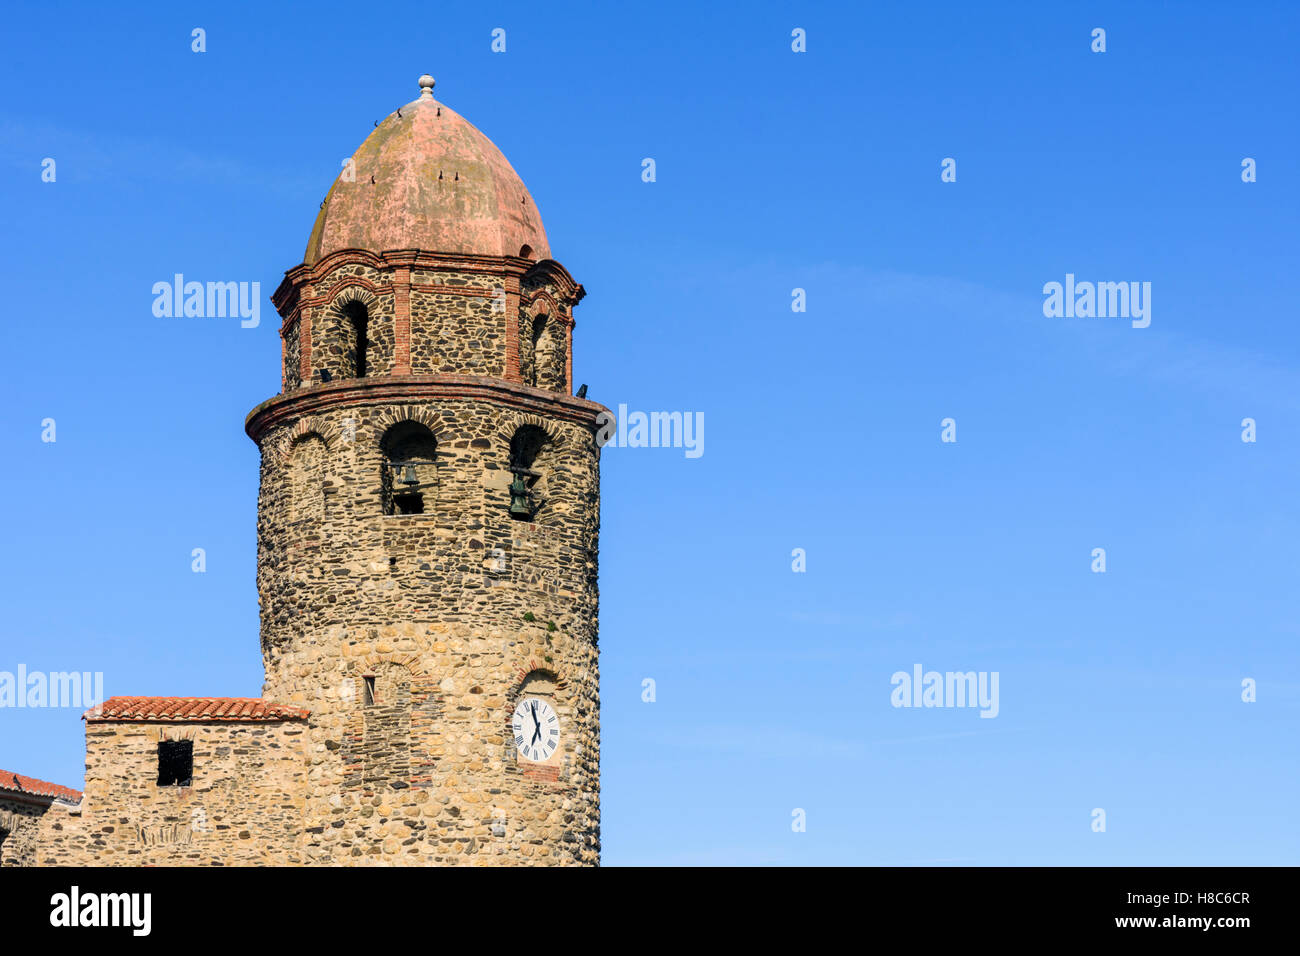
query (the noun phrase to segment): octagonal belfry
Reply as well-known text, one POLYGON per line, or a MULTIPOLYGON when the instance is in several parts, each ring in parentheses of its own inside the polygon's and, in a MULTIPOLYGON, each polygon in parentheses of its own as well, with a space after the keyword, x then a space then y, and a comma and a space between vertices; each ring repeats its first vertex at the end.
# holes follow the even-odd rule
POLYGON ((324 864, 597 863, 599 859, 599 731, 597 642, 599 490, 598 404, 572 396, 572 313, 585 291, 551 255, 539 212, 510 163, 480 131, 432 97, 433 79, 425 76, 419 97, 379 122, 333 184, 312 229, 303 263, 290 270, 272 298, 281 317, 283 391, 251 411, 245 427, 261 451, 257 571, 266 698, 310 710, 307 729, 302 862, 324 864))

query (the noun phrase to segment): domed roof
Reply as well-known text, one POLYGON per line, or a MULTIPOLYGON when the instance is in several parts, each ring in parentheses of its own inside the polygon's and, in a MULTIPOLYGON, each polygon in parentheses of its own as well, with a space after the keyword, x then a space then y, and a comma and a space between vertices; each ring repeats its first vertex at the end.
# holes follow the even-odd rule
POLYGON ((551 257, 540 215, 524 184, 500 150, 472 124, 432 97, 433 77, 420 78, 421 96, 385 118, 361 145, 352 158, 352 177, 345 168, 330 190, 316 220, 303 259, 309 265, 339 249, 356 248, 377 252, 396 249, 518 257, 526 245, 535 259, 551 257))

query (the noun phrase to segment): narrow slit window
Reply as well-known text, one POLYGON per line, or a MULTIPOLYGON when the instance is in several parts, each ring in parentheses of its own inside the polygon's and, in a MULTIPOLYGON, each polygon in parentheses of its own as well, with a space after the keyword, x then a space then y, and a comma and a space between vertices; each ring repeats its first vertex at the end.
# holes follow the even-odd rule
POLYGON ((193 769, 193 742, 189 740, 179 740, 169 741, 165 740, 158 743, 158 786, 188 786, 192 785, 193 769))
POLYGON ((369 357, 368 311, 364 304, 358 301, 351 301, 342 309, 340 332, 343 348, 343 363, 341 377, 362 378, 368 375, 369 357))
POLYGON ((364 702, 366 706, 375 705, 375 676, 366 674, 363 678, 364 686, 364 702))

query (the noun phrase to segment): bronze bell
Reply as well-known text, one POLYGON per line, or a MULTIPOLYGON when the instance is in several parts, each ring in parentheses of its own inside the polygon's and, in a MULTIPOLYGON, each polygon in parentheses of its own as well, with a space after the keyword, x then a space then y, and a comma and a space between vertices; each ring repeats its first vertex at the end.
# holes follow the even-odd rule
POLYGON ((413 463, 406 463, 403 475, 401 479, 402 484, 409 487, 418 486, 419 482, 413 463))
POLYGON ((522 475, 517 475, 510 486, 511 501, 509 511, 513 517, 532 518, 532 509, 529 499, 529 495, 527 486, 522 475))

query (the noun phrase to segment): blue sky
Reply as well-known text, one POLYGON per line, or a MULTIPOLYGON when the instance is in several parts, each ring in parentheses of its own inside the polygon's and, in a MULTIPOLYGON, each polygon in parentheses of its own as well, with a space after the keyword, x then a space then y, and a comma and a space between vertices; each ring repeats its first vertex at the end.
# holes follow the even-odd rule
MULTIPOLYGON (((577 313, 574 377, 609 407, 703 412, 706 454, 690 460, 678 449, 607 448, 603 458, 601 582, 603 859, 606 864, 1295 864, 1300 858, 1297 806, 1300 342, 1295 329, 1298 218, 1296 9, 1287 5, 1113 4, 748 5, 710 12, 693 5, 415 5, 51 4, 8 10, 0 69, 8 373, 0 378, 5 601, 0 670, 103 670, 107 694, 258 695, 262 679, 254 576, 257 451, 241 430, 246 411, 279 390, 278 321, 266 299, 302 254, 320 199, 374 121, 415 97, 421 71, 437 76, 437 96, 493 138, 531 188, 557 257, 590 292, 577 313), (262 323, 153 317, 151 286, 174 275, 262 283, 262 323), (1152 283, 1150 328, 1114 318, 1044 318, 1042 286, 1065 278, 1152 283), (1000 712, 891 707, 892 673, 924 669, 1000 673, 1000 712), (207 549, 207 573, 190 572, 191 548, 207 549), (191 53, 191 28, 207 30, 207 53, 191 53), (957 182, 939 181, 943 158, 957 159, 957 182), (1257 160, 1258 182, 1241 182, 1242 158, 1257 160), (1106 53, 1090 51, 1092 28, 1107 30, 1106 53), (41 182, 42 158, 57 160, 57 182, 41 182), (806 289, 807 312, 791 312, 791 289, 806 289), (793 28, 807 30, 807 53, 791 52, 793 28), (940 420, 952 417, 958 441, 940 442, 940 420), (57 442, 40 441, 42 419, 56 419, 57 442), (494 27, 506 29, 506 53, 489 50, 494 27), (806 549, 807 572, 791 572, 792 549, 806 549), (1091 831, 1092 808, 1106 809, 1106 833, 1091 831), (1258 701, 1241 701, 1242 679, 1257 681, 1258 701), (1106 548, 1107 573, 1090 571, 1096 547, 1106 548), (656 159, 657 182, 641 181, 643 158, 656 159), (1257 420, 1257 442, 1240 440, 1245 417, 1257 420)), ((0 710, 0 767, 78 787, 83 777, 79 710, 0 710)))

